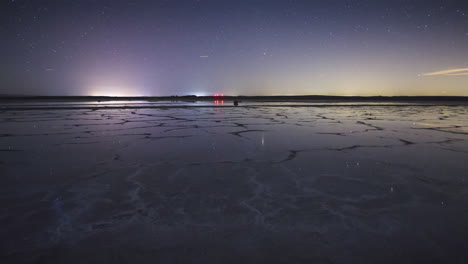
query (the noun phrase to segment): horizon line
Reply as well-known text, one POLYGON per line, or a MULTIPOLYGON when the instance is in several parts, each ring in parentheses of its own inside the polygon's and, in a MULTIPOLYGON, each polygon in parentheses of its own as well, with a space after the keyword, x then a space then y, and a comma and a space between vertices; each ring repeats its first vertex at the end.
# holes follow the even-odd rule
POLYGON ((38 98, 54 98, 52 97, 69 98, 176 98, 180 97, 199 98, 218 98, 253 97, 295 97, 328 97, 359 98, 372 98, 381 97, 385 98, 400 97, 441 97, 439 98, 448 97, 468 97, 467 95, 331 95, 315 94, 305 95, 307 94, 299 95, 225 95, 221 96, 211 95, 189 95, 191 94, 183 95, 159 95, 131 96, 127 96, 85 95, 29 95, 7 94, 0 94, 0 98, 29 98, 33 97, 38 98))

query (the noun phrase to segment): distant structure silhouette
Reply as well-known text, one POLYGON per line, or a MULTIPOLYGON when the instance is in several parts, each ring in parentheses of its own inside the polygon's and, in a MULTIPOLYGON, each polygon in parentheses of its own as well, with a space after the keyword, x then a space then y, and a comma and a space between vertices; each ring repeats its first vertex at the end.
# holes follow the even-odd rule
POLYGON ((234 106, 238 106, 239 105, 239 101, 236 100, 233 102, 234 106))

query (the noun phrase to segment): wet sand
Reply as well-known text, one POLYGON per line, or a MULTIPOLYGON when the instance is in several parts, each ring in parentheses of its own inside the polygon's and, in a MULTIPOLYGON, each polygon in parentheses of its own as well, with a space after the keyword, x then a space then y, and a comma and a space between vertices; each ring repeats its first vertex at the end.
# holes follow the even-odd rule
POLYGON ((0 110, 0 173, 2 180, 0 191, 0 263, 468 263, 468 209, 468 106, 453 104, 356 104, 352 105, 254 104, 238 107, 215 106, 208 103, 201 105, 126 106, 102 107, 16 105, 0 110))

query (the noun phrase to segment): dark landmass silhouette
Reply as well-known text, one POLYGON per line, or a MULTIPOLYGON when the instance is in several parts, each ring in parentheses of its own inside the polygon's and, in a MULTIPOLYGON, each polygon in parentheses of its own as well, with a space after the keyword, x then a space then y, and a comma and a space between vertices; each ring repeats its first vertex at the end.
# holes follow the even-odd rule
POLYGON ((104 96, 0 96, 0 111, 45 110, 81 110, 85 109, 89 110, 116 109, 156 109, 179 108, 188 108, 197 107, 201 108, 218 107, 236 107, 240 106, 247 107, 337 107, 345 105, 349 107, 386 106, 402 107, 411 106, 423 106, 427 107, 436 105, 453 106, 468 105, 468 97, 456 96, 373 96, 366 97, 362 96, 323 96, 317 95, 295 96, 202 96, 188 95, 186 96, 114 97, 104 96), (198 102, 205 102, 208 104, 195 104, 198 102))
POLYGON ((340 96, 318 95, 281 96, 198 96, 194 95, 176 96, 148 96, 126 97, 100 96, 27 96, 5 95, 0 95, 0 102, 5 101, 187 101, 191 102, 196 101, 226 100, 270 102, 287 101, 295 102, 308 101, 325 101, 348 102, 426 102, 449 101, 453 101, 468 102, 468 96, 340 96))

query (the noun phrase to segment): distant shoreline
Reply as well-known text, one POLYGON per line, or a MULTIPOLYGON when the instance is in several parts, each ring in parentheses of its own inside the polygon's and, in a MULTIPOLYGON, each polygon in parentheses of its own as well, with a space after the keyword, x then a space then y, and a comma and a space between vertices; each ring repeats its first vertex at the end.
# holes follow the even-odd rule
POLYGON ((0 111, 50 110, 93 110, 138 109, 162 109, 185 108, 210 108, 243 107, 247 108, 268 107, 423 107, 440 106, 455 107, 459 106, 468 107, 468 97, 445 96, 441 97, 437 96, 404 96, 388 97, 376 96, 368 97, 352 96, 348 97, 336 96, 226 96, 222 97, 208 96, 181 96, 159 97, 115 97, 93 96, 14 96, 10 97, 0 97, 0 111), (240 101, 239 106, 234 106, 233 101, 240 101))
POLYGON ((105 101, 147 101, 151 102, 160 101, 184 101, 188 102, 222 100, 227 101, 232 101, 236 100, 241 101, 264 102, 308 102, 312 101, 323 102, 449 102, 468 102, 468 96, 338 96, 314 95, 292 96, 225 96, 221 97, 209 96, 197 96, 193 95, 183 96, 152 96, 130 97, 93 96, 16 96, 4 95, 0 97, 0 102, 48 101, 50 102, 59 101, 105 101))

